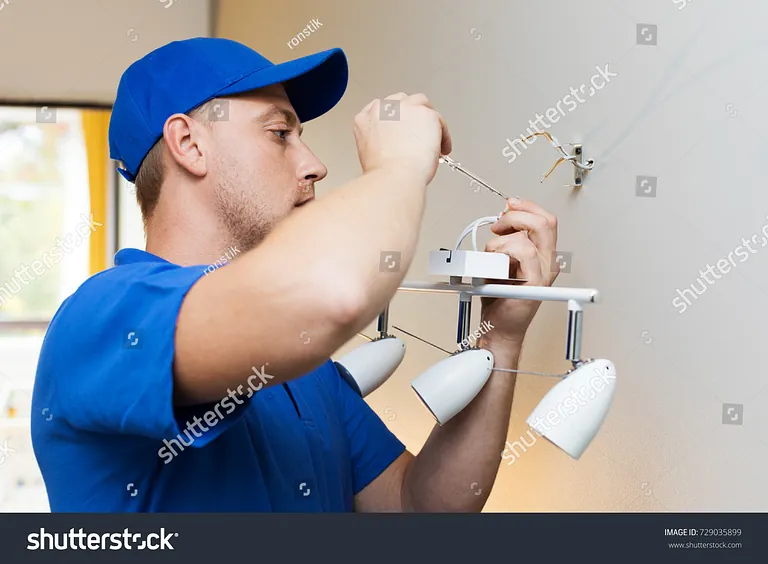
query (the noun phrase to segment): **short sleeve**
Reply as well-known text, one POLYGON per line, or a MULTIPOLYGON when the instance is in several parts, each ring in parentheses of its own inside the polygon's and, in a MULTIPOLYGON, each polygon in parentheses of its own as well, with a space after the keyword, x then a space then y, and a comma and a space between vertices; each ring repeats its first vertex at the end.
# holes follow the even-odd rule
POLYGON ((334 364, 334 371, 337 377, 339 398, 344 422, 349 442, 352 461, 353 494, 356 495, 377 477, 405 451, 405 445, 389 430, 385 424, 363 399, 339 374, 334 364))
POLYGON ((249 399, 238 397, 237 403, 228 397, 217 403, 173 409, 173 366, 177 317, 184 298, 189 290, 204 274, 205 266, 181 267, 164 261, 134 263, 112 268, 89 279, 63 304, 52 321, 41 351, 37 378, 43 382, 38 389, 45 392, 48 398, 38 398, 38 404, 50 405, 50 412, 76 429, 100 433, 140 436, 159 440, 180 436, 182 428, 190 427, 204 433, 195 432, 194 446, 203 447, 237 421, 249 404, 249 399), (215 411, 217 417, 207 417, 208 425, 194 422, 215 411))

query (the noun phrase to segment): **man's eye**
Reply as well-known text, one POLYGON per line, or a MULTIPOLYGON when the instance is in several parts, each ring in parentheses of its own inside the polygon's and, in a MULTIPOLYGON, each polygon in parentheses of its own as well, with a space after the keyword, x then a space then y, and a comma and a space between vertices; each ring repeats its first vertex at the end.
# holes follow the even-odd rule
POLYGON ((281 140, 285 140, 285 135, 291 131, 289 130, 273 130, 273 134, 274 132, 281 140))

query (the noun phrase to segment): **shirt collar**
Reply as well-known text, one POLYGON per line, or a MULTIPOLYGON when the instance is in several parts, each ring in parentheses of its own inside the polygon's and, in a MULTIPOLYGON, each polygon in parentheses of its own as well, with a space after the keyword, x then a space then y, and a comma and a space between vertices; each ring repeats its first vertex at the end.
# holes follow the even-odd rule
POLYGON ((117 252, 114 257, 114 262, 115 266, 119 266, 124 265, 141 262, 158 262, 171 264, 169 262, 162 258, 146 251, 134 248, 124 248, 117 252))

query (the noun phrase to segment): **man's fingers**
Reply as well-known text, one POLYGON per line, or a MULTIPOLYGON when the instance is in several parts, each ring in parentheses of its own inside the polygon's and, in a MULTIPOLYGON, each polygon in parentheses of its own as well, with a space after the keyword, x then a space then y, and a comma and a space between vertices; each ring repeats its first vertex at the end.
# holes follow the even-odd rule
POLYGON ((557 244, 557 234, 558 222, 555 216, 534 202, 527 200, 509 197, 506 210, 499 221, 491 227, 492 232, 501 235, 522 231, 527 231, 530 239, 536 246, 538 250, 543 269, 548 270, 554 252, 557 244))
POLYGON ((539 252, 535 245, 524 232, 519 232, 494 238, 488 241, 485 248, 485 252, 500 252, 506 254, 510 257, 510 278, 522 278, 532 285, 542 285, 545 279, 542 270, 542 264, 539 258, 539 252))
MULTIPOLYGON (((399 100, 411 104, 424 106, 434 110, 434 106, 425 94, 419 93, 409 95, 403 92, 400 92, 386 97, 384 100, 399 100)), ((440 155, 448 155, 452 150, 452 138, 446 122, 442 115, 436 111, 434 112, 437 113, 442 132, 441 146, 440 155)), ((378 100, 373 100, 364 110, 370 111, 378 100)))
POLYGON ((407 97, 409 102, 415 104, 420 104, 430 108, 430 109, 434 109, 432 104, 426 95, 422 93, 418 93, 408 96, 407 97))
POLYGON ((550 226, 556 229, 557 227, 557 220, 556 216, 552 214, 537 204, 529 200, 514 198, 509 198, 507 201, 507 207, 512 211, 522 211, 542 216, 547 221, 550 226))
POLYGON ((360 113, 363 114, 369 112, 370 112, 373 107, 378 101, 377 99, 374 99, 366 105, 361 111, 360 113))
POLYGON ((536 246, 539 250, 541 255, 549 258, 556 247, 557 237, 557 231, 546 218, 540 215, 524 211, 516 211, 512 210, 505 213, 496 223, 491 226, 491 231, 498 235, 507 235, 522 231, 527 231, 529 238, 536 246))
MULTIPOLYGON (((448 155, 452 150, 452 142, 450 133, 446 122, 442 115, 438 112, 436 112, 438 116, 442 130, 441 151, 441 155, 448 155)), ((433 110, 435 109, 427 96, 422 93, 418 93, 408 97, 408 103, 421 104, 433 110)))

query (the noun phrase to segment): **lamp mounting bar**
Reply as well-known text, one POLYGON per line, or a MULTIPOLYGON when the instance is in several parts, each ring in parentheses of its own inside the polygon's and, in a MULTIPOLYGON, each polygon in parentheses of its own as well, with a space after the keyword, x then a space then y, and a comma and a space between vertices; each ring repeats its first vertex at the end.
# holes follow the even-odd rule
POLYGON ((525 299, 539 301, 574 301, 580 303, 600 303, 600 293, 597 289, 583 288, 553 287, 494 284, 478 284, 413 281, 402 281, 397 290, 402 291, 465 294, 472 296, 519 299, 525 299))

